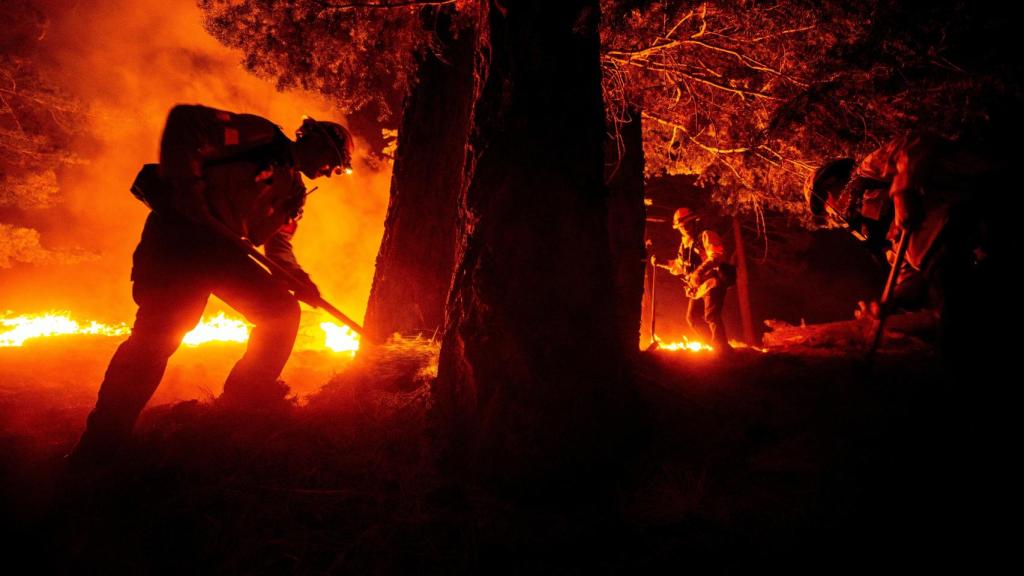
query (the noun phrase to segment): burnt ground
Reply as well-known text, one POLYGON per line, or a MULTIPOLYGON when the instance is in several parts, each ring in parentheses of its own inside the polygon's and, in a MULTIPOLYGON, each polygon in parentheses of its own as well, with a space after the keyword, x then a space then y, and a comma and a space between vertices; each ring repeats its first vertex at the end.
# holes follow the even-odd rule
POLYGON ((642 400, 637 430, 616 465, 579 482, 579 493, 537 498, 509 497, 436 467, 425 384, 412 376, 429 363, 430 350, 409 348, 386 357, 355 364, 291 414, 255 417, 220 413, 201 400, 160 404, 146 410, 138 428, 138 442, 115 469, 69 473, 60 460, 78 435, 95 390, 58 384, 25 388, 0 369, 0 492, 7 544, 40 572, 169 573, 558 573, 747 572, 766 568, 821 573, 993 567, 1010 536, 994 520, 1002 514, 1008 443, 989 382, 954 380, 927 347, 885 353, 868 369, 856 353, 797 349, 767 354, 742 349, 728 361, 685 353, 646 353, 635 362, 633 382, 642 400))

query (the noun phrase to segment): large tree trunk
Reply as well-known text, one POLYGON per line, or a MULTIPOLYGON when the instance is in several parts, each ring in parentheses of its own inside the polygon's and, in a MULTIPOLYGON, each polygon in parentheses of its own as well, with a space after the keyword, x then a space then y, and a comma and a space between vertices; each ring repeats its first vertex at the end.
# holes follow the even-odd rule
POLYGON ((443 51, 440 57, 431 52, 420 59, 417 82, 405 103, 392 177, 390 203, 364 324, 368 333, 381 339, 392 334, 433 333, 442 327, 446 300, 454 269, 458 196, 462 186, 473 91, 473 62, 474 36, 469 30, 461 30, 457 36, 441 39, 443 51))
POLYGON ((622 349, 631 353, 638 352, 641 330, 641 304, 643 299, 646 261, 646 252, 644 241, 646 209, 644 203, 644 160, 641 115, 639 110, 630 108, 626 119, 618 124, 612 138, 606 142, 605 174, 609 190, 609 236, 616 294, 615 312, 622 349))
POLYGON ((510 3, 481 2, 476 65, 476 96, 465 191, 461 203, 462 227, 456 272, 449 301, 435 400, 438 414, 456 435, 452 443, 482 475, 513 481, 549 479, 567 471, 582 472, 599 461, 615 433, 610 418, 621 381, 622 354, 608 235, 608 194, 603 182, 604 119, 600 80, 597 0, 524 0, 510 3))

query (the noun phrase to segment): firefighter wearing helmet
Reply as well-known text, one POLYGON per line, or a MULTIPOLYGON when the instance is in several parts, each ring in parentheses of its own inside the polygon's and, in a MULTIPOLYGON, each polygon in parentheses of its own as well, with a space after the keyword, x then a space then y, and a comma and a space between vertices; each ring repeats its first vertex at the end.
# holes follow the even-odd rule
POLYGON ((132 190, 152 208, 134 254, 133 293, 138 309, 132 333, 112 357, 84 434, 71 456, 72 462, 91 463, 109 461, 127 444, 137 417, 158 386, 168 360, 186 334, 199 321, 211 293, 244 315, 253 326, 245 353, 229 374, 217 404, 226 409, 265 412, 289 409, 288 386, 277 380, 292 350, 299 323, 299 301, 319 302, 319 290, 295 259, 291 244, 307 193, 300 174, 312 179, 351 170, 352 137, 340 124, 305 118, 292 141, 270 120, 251 114, 240 114, 198 105, 179 105, 170 110, 162 136, 159 165, 146 165, 132 190), (237 245, 242 238, 263 249, 267 258, 295 279, 296 286, 289 288, 248 257, 237 245))
POLYGON ((941 347, 948 358, 965 357, 983 353, 995 339, 988 302, 1000 300, 991 296, 1002 282, 996 281, 1004 272, 1005 262, 997 252, 1008 227, 1003 223, 1008 212, 993 192, 1006 187, 1006 167, 994 161, 991 152, 925 132, 910 132, 891 139, 857 163, 848 158, 829 161, 809 176, 804 186, 807 205, 812 214, 848 228, 872 252, 898 268, 893 303, 904 309, 926 308, 939 310, 941 347), (906 238, 905 256, 900 260, 895 249, 904 234, 906 238))
POLYGON ((688 207, 679 207, 673 215, 673 228, 680 232, 681 238, 676 259, 659 266, 669 270, 674 275, 683 277, 687 286, 686 291, 689 302, 687 312, 687 323, 703 340, 712 342, 715 349, 723 352, 731 350, 722 316, 725 297, 729 286, 735 284, 735 269, 728 261, 725 247, 720 237, 715 231, 702 226, 699 215, 688 207))

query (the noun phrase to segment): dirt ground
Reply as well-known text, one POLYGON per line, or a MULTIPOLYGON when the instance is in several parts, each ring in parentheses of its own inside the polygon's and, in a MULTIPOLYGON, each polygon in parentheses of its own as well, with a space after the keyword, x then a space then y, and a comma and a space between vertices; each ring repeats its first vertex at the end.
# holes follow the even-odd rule
POLYGON ((289 369, 304 398, 294 414, 254 418, 218 413, 206 402, 231 364, 220 351, 181 358, 137 426, 138 443, 116 469, 84 474, 67 472, 61 459, 79 435, 113 345, 94 340, 36 349, 0 350, 0 511, 11 534, 4 539, 43 571, 122 573, 649 573, 663 570, 732 573, 768 568, 817 573, 973 568, 993 560, 1005 536, 989 519, 1001 501, 998 427, 984 425, 993 399, 972 385, 950 377, 928 347, 883 353, 871 367, 859 354, 842 350, 738 351, 727 360, 707 354, 651 352, 636 359, 631 383, 641 399, 637 430, 620 460, 598 477, 580 480, 578 493, 549 498, 510 497, 438 468, 429 413, 429 376, 437 346, 415 345, 327 369, 323 358, 308 357, 289 369))

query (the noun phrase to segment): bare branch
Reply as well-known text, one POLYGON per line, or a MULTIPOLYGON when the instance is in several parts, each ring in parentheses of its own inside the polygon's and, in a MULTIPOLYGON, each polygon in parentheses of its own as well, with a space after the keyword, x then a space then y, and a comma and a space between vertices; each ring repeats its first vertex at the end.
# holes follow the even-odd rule
POLYGON ((957 72, 962 73, 967 73, 967 71, 952 62, 945 57, 941 57, 937 60, 930 60, 929 63, 938 67, 957 72))
POLYGON ((17 90, 17 83, 14 77, 5 70, 0 70, 0 73, 4 74, 5 79, 9 81, 10 85, 9 90, 13 92, 17 90))
POLYGON ((439 0, 435 1, 425 0, 407 0, 389 3, 383 2, 358 2, 336 3, 320 0, 315 1, 326 10, 372 9, 386 9, 416 7, 441 6, 455 4, 456 0, 439 0))
POLYGON ((790 34, 794 34, 815 29, 818 25, 813 24, 796 28, 783 30, 777 33, 765 35, 743 40, 742 41, 754 43, 773 38, 790 34))
POLYGON ((740 174, 738 170, 727 160, 726 157, 721 158, 723 164, 730 169, 733 173, 736 179, 745 187, 749 189, 753 188, 752 184, 740 174))
POLYGON ((701 37, 705 34, 707 27, 707 22, 706 18, 707 12, 707 3, 701 5, 700 12, 701 25, 699 31, 692 37, 695 38, 701 37))
POLYGON ((0 88, 0 94, 6 94, 13 97, 28 100, 45 107, 51 108, 63 112, 75 112, 74 108, 64 103, 59 99, 54 97, 48 97, 44 94, 41 95, 37 93, 29 94, 23 91, 14 91, 0 88))
POLYGON ((800 86, 806 87, 807 83, 787 75, 773 68, 739 52, 704 42, 695 40, 688 40, 683 42, 734 56, 739 61, 744 65, 752 69, 766 72, 780 77, 800 86))
POLYGON ((604 57, 613 61, 629 65, 654 71, 659 71, 672 73, 710 86, 714 88, 738 95, 742 98, 751 97, 772 100, 782 100, 779 98, 763 92, 732 87, 677 68, 654 63, 647 61, 637 61, 630 59, 615 58, 607 55, 604 57))
POLYGON ((721 155, 746 153, 751 150, 748 148, 719 148, 707 145, 697 140, 684 125, 662 118, 648 112, 644 111, 642 117, 647 118, 667 127, 672 128, 681 132, 692 142, 699 147, 710 153, 721 155))
POLYGON ((694 11, 690 11, 679 20, 668 32, 665 36, 669 39, 675 32, 679 27, 695 15, 694 11))
POLYGON ((24 129, 18 117, 16 112, 4 96, 0 93, 0 103, 2 103, 13 120, 17 128, 20 132, 24 133, 24 129))
MULTIPOLYGON (((784 163, 789 163, 799 168, 803 172, 795 173, 802 177, 804 177, 815 169, 815 166, 803 160, 796 160, 784 157, 778 152, 763 144, 758 146, 758 150, 764 150, 779 160, 784 163)), ((765 158, 766 162, 769 159, 765 158)))
POLYGON ((674 40, 650 46, 646 48, 634 50, 606 50, 604 55, 612 57, 643 57, 648 56, 657 52, 680 46, 686 42, 685 40, 674 40))
POLYGON ((702 32, 686 39, 666 41, 644 48, 632 50, 606 50, 604 55, 611 58, 644 59, 649 56, 685 45, 690 45, 699 47, 729 55, 735 58, 744 66, 751 69, 772 74, 799 86, 806 87, 808 84, 802 80, 786 74, 781 71, 737 51, 703 41, 694 39, 704 34, 702 32))
MULTIPOLYGON (((778 156, 778 160, 774 160, 755 150, 753 153, 754 156, 783 171, 799 178, 806 177, 807 172, 802 172, 788 168, 784 165, 787 163, 791 163, 795 165, 801 165, 796 161, 794 161, 778 156)), ((764 149, 763 147, 759 147, 759 149, 764 149)), ((774 155, 774 151, 768 150, 772 152, 774 155)))

